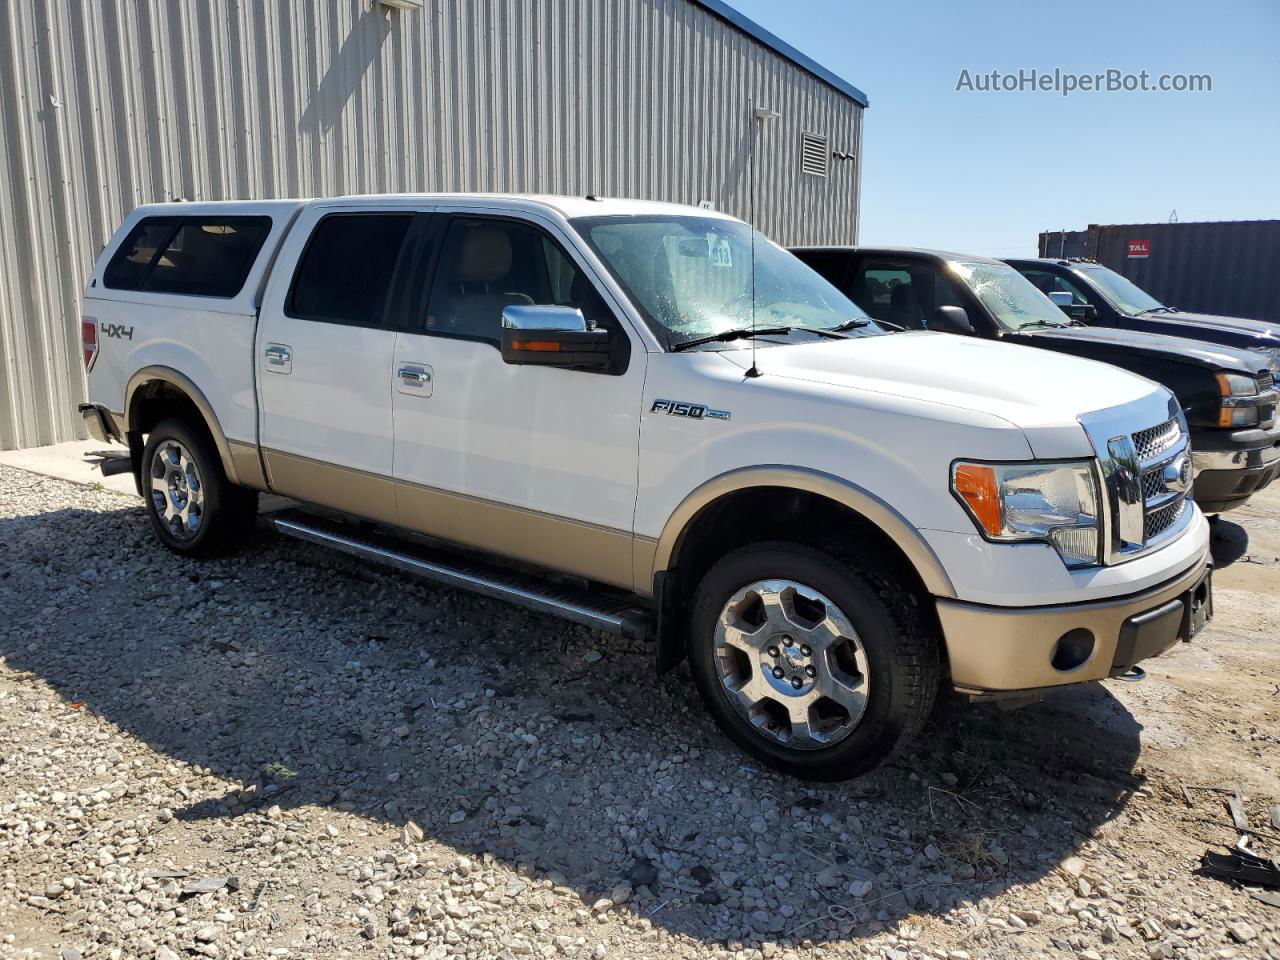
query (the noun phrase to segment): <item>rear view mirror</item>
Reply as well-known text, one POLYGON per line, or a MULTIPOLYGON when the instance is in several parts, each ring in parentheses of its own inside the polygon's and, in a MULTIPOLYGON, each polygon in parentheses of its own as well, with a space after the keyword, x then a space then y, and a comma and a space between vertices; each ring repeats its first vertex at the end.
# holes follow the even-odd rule
POLYGON ((592 369, 608 368, 611 360, 609 331, 602 329, 590 329, 581 311, 576 308, 552 305, 542 306, 510 305, 502 311, 501 354, 505 363, 516 365, 540 365, 592 369))
POLYGON ((927 325, 928 329, 935 332, 970 334, 974 332, 970 321, 964 308, 957 306, 944 305, 936 308, 927 325))

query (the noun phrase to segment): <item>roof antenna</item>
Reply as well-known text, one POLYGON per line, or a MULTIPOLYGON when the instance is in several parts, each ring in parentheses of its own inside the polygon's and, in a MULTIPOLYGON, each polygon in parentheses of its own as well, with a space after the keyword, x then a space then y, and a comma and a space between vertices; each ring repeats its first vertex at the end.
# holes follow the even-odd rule
POLYGON ((780 114, 766 107, 753 108, 753 101, 749 98, 748 105, 757 124, 752 127, 752 136, 749 151, 749 208, 748 212, 751 270, 751 327, 752 365, 745 375, 749 378, 758 378, 761 374, 756 362, 757 347, 755 334, 756 326, 756 263, 754 240, 756 230, 755 221, 756 166, 755 161, 755 148, 763 123, 779 118, 780 114))

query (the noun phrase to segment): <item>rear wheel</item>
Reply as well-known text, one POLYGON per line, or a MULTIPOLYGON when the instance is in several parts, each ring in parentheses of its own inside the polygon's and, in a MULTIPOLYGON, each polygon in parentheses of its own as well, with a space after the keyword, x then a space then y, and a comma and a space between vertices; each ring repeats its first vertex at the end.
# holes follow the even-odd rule
POLYGON ((796 776, 816 780, 845 780, 872 769, 915 735, 929 714, 940 682, 937 642, 925 631, 912 595, 890 580, 859 569, 856 564, 800 545, 778 542, 748 546, 726 556, 707 572, 698 588, 691 617, 690 664, 700 691, 718 725, 740 746, 769 765, 796 776))
POLYGON ((143 491, 154 530, 163 544, 175 552, 190 555, 205 555, 225 551, 245 539, 251 531, 256 517, 257 497, 255 492, 234 485, 227 478, 212 442, 205 432, 179 420, 171 419, 158 423, 150 433, 142 455, 143 491))

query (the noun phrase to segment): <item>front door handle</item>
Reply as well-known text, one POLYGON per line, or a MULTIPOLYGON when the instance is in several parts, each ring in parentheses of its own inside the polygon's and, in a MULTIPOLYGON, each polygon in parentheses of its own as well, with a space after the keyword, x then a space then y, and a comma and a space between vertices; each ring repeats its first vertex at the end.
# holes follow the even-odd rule
POLYGON ((408 384, 425 384, 430 383, 432 378, 430 372, 422 368, 404 367, 399 369, 398 374, 402 381, 408 384))
POLYGON ((291 350, 287 345, 271 343, 266 346, 264 354, 269 372, 282 373, 291 373, 291 350))

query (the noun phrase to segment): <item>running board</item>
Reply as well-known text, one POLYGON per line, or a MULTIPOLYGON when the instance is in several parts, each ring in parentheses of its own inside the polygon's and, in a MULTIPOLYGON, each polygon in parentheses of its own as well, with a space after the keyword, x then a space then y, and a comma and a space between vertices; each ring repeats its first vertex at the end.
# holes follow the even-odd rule
POLYGON ((448 587, 462 589, 544 613, 551 614, 588 627, 623 636, 650 639, 652 634, 652 618, 648 611, 636 605, 634 599, 611 591, 589 592, 384 535, 378 534, 293 509, 271 516, 268 521, 281 534, 334 549, 344 553, 399 570, 448 587))

